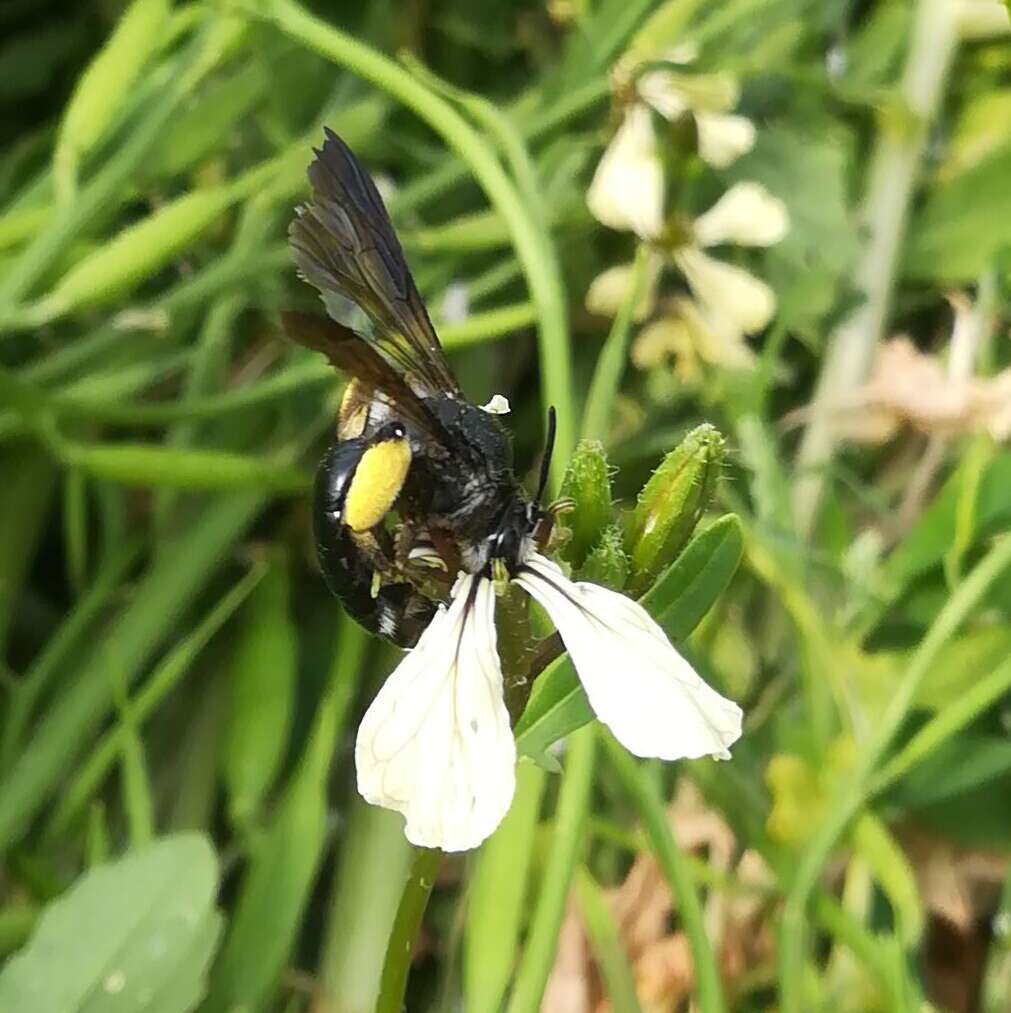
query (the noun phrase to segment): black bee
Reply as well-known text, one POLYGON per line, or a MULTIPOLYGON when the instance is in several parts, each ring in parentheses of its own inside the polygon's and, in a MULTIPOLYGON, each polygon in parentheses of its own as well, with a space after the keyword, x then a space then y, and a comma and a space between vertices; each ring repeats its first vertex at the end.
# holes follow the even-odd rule
POLYGON ((288 234, 299 274, 319 290, 331 319, 290 312, 283 314, 285 329, 295 340, 326 355, 333 365, 351 377, 338 414, 336 437, 320 464, 314 488, 314 534, 321 568, 328 586, 358 623, 404 647, 413 646, 460 571, 488 574, 502 567, 514 575, 528 550, 545 542, 551 527, 551 512, 538 505, 546 476, 554 427, 552 413, 537 498, 528 497, 514 475, 510 440, 497 417, 469 402, 457 384, 406 263, 403 252, 375 184, 345 143, 329 129, 308 170, 313 199, 297 209, 288 234), (370 324, 356 331, 337 320, 342 297, 358 306, 370 324))

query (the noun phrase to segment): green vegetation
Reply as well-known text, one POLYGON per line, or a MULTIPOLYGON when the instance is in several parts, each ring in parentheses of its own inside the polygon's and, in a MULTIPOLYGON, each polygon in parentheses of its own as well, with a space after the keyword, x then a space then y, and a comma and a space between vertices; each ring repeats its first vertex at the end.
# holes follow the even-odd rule
POLYGON ((0 909, 0 1013, 445 1011, 634 1010, 835 1011, 1004 1010, 1011 991, 1011 345, 1011 24, 998 0, 525 0, 339 4, 290 0, 136 0, 64 6, 54 1, 0 10, 0 909), (729 760, 638 761, 596 720, 570 659, 553 648, 545 612, 503 598, 500 643, 520 763, 510 814, 479 850, 450 856, 408 844, 400 815, 366 805, 355 791, 354 738, 361 716, 400 655, 344 617, 316 568, 307 495, 345 380, 281 334, 280 309, 320 309, 313 289, 296 279, 285 233, 325 124, 341 135, 375 174, 461 385, 476 405, 506 394, 518 472, 534 485, 549 404, 559 420, 548 494, 569 500, 557 556, 571 574, 637 597, 706 681, 744 708, 744 731, 729 760))

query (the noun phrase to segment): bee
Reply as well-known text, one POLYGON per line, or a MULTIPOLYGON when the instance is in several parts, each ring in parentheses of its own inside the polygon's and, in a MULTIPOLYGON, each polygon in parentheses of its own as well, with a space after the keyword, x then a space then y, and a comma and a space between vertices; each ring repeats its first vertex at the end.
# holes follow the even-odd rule
POLYGON ((313 493, 313 530, 320 566, 327 586, 357 623, 403 647, 413 647, 459 573, 514 576, 524 558, 550 537, 553 511, 540 506, 553 442, 555 413, 549 412, 548 438, 536 496, 529 497, 514 474, 511 439, 496 415, 469 402, 458 385, 407 265, 404 254, 374 181, 342 140, 329 129, 308 170, 312 200, 297 208, 288 236, 299 275, 320 292, 328 317, 283 312, 284 329, 295 341, 321 353, 350 378, 338 412, 335 438, 318 466, 313 493), (358 308, 367 324, 353 329, 339 319, 348 301, 358 308))

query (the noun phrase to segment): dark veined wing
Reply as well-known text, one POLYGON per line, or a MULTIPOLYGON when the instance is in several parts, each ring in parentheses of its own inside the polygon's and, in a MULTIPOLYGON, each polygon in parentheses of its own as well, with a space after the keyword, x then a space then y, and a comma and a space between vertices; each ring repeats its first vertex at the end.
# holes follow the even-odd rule
POLYGON ((451 444, 444 428, 404 379, 381 355, 353 330, 328 318, 292 311, 282 311, 281 316, 285 332, 296 342, 312 350, 323 353, 335 367, 365 384, 394 408, 397 415, 448 448, 451 444))
POLYGON ((312 201, 297 209, 297 214, 288 231, 296 262, 303 277, 321 291, 341 293, 358 305, 373 322, 375 333, 365 339, 417 382, 435 391, 460 391, 406 263, 403 252, 375 183, 345 143, 327 127, 324 144, 307 170, 313 193, 312 201))

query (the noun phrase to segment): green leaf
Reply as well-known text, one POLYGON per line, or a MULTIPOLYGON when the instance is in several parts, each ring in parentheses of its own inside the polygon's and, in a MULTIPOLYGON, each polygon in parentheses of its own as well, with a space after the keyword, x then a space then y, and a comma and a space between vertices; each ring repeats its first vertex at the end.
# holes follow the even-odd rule
POLYGON ((96 867, 83 876, 65 895, 48 905, 27 947, 9 962, 0 976, 0 1009, 63 1013, 108 1013, 132 1011, 139 1013, 187 1013, 204 995, 204 976, 220 931, 221 920, 213 908, 218 884, 217 858, 208 840, 201 835, 187 833, 165 838, 112 863, 96 867))
POLYGON ((953 797, 963 795, 984 784, 1011 774, 1011 742, 997 736, 963 732, 942 745, 905 776, 891 795, 899 804, 913 808, 937 804, 953 797))
POLYGON ((544 770, 530 762, 520 762, 517 767, 517 784, 514 799, 506 818, 480 850, 469 883, 464 953, 464 1004, 466 1009, 491 1010, 500 1008, 513 972, 521 929, 527 913, 525 905, 539 814, 545 783, 544 770))
POLYGON ((906 253, 904 268, 906 277, 920 281, 939 281, 949 285, 974 282, 991 263, 1001 249, 1011 244, 1011 188, 1007 185, 1011 174, 1011 145, 1006 145, 982 158, 974 167, 934 190, 923 209, 914 221, 906 253))
MULTIPOLYGON (((735 515, 725 515, 694 538, 683 552, 640 600, 675 642, 687 637, 726 588, 737 569, 743 552, 743 537, 740 524, 735 515)), ((516 727, 517 747, 520 753, 536 757, 556 741, 590 721, 594 717, 569 658, 564 655, 551 663, 536 681, 528 704, 516 727)))
POLYGON ((225 945, 214 969, 210 993, 204 1008, 208 1013, 261 1009, 283 970, 296 943, 328 834, 327 805, 327 781, 332 759, 360 678, 367 642, 365 632, 348 618, 341 618, 328 688, 317 708, 309 739, 268 827, 254 840, 239 890, 225 945))
POLYGON ((824 326, 823 317, 835 306, 857 249, 856 233, 847 202, 849 155, 843 135, 832 131, 830 122, 825 128, 811 133, 780 127, 759 131, 754 150, 737 161, 729 174, 734 181, 754 180, 763 184, 788 207, 790 226, 787 236, 764 254, 765 268, 762 274, 778 295, 778 320, 789 330, 799 329, 817 338, 824 326))
MULTIPOLYGON (((961 477, 957 472, 944 486, 910 532, 890 556, 884 568, 886 579, 900 589, 942 562, 954 542, 960 497, 961 477)), ((975 498, 974 529, 978 539, 986 538, 1007 526, 1011 519, 1011 503, 1006 492, 1011 486, 1011 452, 1005 452, 995 456, 980 479, 975 498)))
POLYGON ((277 774, 287 746, 297 671, 297 633, 289 610, 290 582, 286 560, 277 559, 251 595, 243 617, 243 627, 231 659, 231 698, 223 761, 224 778, 229 798, 230 815, 235 825, 242 826, 254 816, 277 774))

